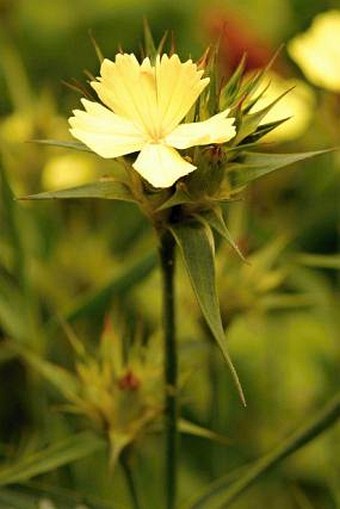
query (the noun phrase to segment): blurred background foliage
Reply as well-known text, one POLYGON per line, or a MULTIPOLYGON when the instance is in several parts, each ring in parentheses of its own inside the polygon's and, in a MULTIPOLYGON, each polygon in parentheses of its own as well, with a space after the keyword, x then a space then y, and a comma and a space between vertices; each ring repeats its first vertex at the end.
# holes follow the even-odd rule
MULTIPOLYGON (((132 204, 92 200, 29 203, 12 200, 17 196, 84 183, 115 172, 115 163, 91 155, 26 143, 34 138, 70 139, 66 120, 79 104, 79 95, 63 82, 85 81, 84 69, 98 73, 98 62, 89 35, 89 29, 107 57, 112 58, 119 48, 139 53, 143 36, 143 17, 147 18, 157 41, 166 30, 173 31, 179 54, 199 58, 206 46, 220 37, 221 68, 227 76, 247 50, 249 70, 265 65, 277 48, 298 33, 307 29, 316 13, 339 6, 337 0, 249 0, 210 2, 203 0, 72 0, 45 1, 35 0, 0 0, 0 133, 1 167, 0 196, 0 453, 4 467, 0 467, 0 508, 58 507, 123 508, 131 506, 124 478, 124 458, 112 475, 107 468, 107 455, 92 420, 62 412, 67 381, 49 369, 50 364, 77 373, 77 363, 65 329, 65 321, 96 358, 105 318, 109 316, 125 350, 137 336, 148 347, 149 338, 159 335, 160 293, 154 239, 146 221, 132 204), (91 435, 80 435, 95 428, 99 442, 91 435), (40 470, 27 466, 39 462, 40 470), (48 448, 60 442, 56 450, 48 448)), ((242 467, 266 452, 334 394, 339 381, 339 224, 339 152, 330 153, 256 182, 242 199, 225 209, 228 226, 249 261, 248 266, 222 244, 217 252, 218 287, 229 344, 247 395, 248 409, 241 408, 219 355, 210 341, 180 262, 177 282, 183 418, 226 437, 226 442, 213 442, 197 436, 183 435, 181 451, 180 496, 185 501, 215 477, 242 467)), ((332 429, 268 475, 234 504, 234 508, 333 509, 340 506, 339 430, 332 429)), ((314 150, 340 144, 340 95, 322 90, 307 81, 283 48, 274 64, 273 94, 296 83, 296 88, 284 98, 277 112, 278 117, 294 115, 276 136, 284 151, 314 150)), ((145 509, 158 509, 162 497, 160 435, 144 433, 135 441, 126 461, 132 466, 145 509)), ((267 138, 268 150, 275 139, 267 138)))

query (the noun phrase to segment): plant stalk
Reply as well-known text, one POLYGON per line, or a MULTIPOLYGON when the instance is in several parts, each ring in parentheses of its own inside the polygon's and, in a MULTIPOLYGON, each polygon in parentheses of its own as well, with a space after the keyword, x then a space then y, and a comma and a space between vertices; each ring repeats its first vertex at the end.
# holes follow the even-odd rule
POLYGON ((136 485, 132 470, 130 464, 129 455, 129 451, 123 451, 121 458, 121 465, 124 472, 127 485, 130 495, 133 509, 141 509, 141 506, 137 491, 136 485))
POLYGON ((175 300, 174 285, 175 263, 175 242, 170 233, 167 231, 161 235, 159 252, 162 276, 163 304, 164 349, 164 371, 166 392, 165 397, 165 423, 166 445, 165 451, 166 457, 166 509, 174 509, 176 504, 177 482, 177 440, 178 442, 177 417, 178 412, 177 405, 177 373, 178 369, 176 337, 175 330, 175 300))

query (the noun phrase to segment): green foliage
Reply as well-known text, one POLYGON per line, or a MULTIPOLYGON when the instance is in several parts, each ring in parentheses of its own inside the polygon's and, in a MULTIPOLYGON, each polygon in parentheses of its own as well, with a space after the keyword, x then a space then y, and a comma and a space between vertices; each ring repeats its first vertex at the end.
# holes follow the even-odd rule
POLYGON ((213 237, 211 232, 206 226, 196 222, 184 224, 173 225, 171 231, 177 243, 184 260, 187 270, 189 276, 199 304, 203 314, 213 336, 217 342, 225 360, 229 367, 243 404, 245 405, 245 399, 239 379, 227 349, 225 334, 223 328, 220 313, 215 283, 214 254, 214 250, 213 237))
POLYGON ((33 477, 50 471, 67 464, 81 459, 99 450, 103 449, 104 443, 99 437, 93 434, 85 433, 76 434, 48 446, 41 450, 25 453, 21 457, 17 458, 13 464, 5 465, 0 469, 0 485, 6 485, 25 481, 33 477))

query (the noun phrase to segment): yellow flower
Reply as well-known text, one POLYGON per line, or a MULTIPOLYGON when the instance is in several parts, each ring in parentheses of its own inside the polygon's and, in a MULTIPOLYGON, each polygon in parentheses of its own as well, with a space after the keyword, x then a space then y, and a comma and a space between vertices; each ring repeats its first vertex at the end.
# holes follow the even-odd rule
POLYGON ((113 158, 136 152, 140 152, 133 166, 138 173, 156 188, 167 188, 181 178, 197 168, 181 156, 176 149, 182 150, 193 146, 227 142, 235 135, 234 118, 228 118, 228 109, 202 122, 180 124, 209 82, 209 78, 202 78, 203 72, 190 60, 182 63, 177 55, 157 57, 154 66, 147 57, 140 65, 134 54, 118 54, 113 62, 107 59, 103 61, 100 72, 101 76, 91 84, 106 107, 101 104, 82 99, 82 103, 86 111, 74 110, 74 116, 69 119, 72 135, 81 141, 97 154, 105 158, 113 158))
POLYGON ((309 30, 303 34, 297 36, 288 44, 288 51, 310 81, 316 85, 336 92, 340 92, 340 10, 332 10, 320 14, 315 18, 309 30))

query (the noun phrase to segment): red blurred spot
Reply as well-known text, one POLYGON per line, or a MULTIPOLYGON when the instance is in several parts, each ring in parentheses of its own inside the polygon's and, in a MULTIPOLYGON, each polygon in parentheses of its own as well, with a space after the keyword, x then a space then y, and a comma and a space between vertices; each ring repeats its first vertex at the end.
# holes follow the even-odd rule
POLYGON ((261 68, 267 65, 272 56, 273 52, 268 43, 263 41, 259 35, 237 14, 229 10, 215 10, 205 11, 203 17, 203 25, 206 33, 212 42, 219 41, 220 64, 221 64, 223 75, 228 76, 238 65, 243 55, 247 53, 246 70, 251 70, 261 68))
POLYGON ((127 373, 118 380, 118 387, 122 390, 128 390, 133 391, 138 389, 140 385, 140 381, 138 377, 129 370, 127 373))

